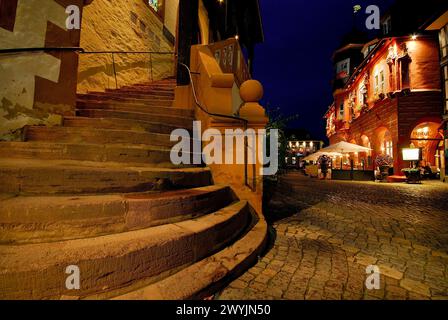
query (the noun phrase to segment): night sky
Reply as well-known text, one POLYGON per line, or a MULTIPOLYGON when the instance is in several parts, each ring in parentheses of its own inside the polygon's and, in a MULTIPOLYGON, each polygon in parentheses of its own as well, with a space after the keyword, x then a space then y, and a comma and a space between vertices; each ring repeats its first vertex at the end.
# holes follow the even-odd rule
POLYGON ((394 0, 377 0, 363 1, 341 0, 285 0, 281 1, 267 0, 260 0, 261 11, 265 36, 265 42, 256 46, 253 77, 262 82, 265 89, 265 94, 262 103, 265 107, 268 102, 272 107, 279 107, 284 115, 299 114, 299 119, 287 125, 290 127, 307 129, 311 134, 313 138, 325 139, 325 122, 322 117, 332 101, 331 83, 333 71, 331 57, 334 51, 340 46, 343 36, 353 29, 353 6, 357 4, 361 5, 362 9, 357 15, 357 27, 367 31, 364 23, 368 16, 365 12, 365 8, 369 5, 378 5, 384 13, 394 0))

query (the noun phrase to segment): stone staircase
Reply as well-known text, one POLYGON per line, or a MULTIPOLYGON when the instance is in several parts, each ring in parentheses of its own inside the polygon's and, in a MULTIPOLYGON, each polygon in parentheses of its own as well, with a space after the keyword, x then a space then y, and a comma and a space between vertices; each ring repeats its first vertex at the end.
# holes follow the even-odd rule
POLYGON ((79 95, 75 117, 65 117, 61 127, 30 126, 24 129, 24 142, 0 142, 0 299, 176 299, 201 298, 211 293, 254 261, 264 246, 266 231, 264 220, 258 218, 246 201, 239 200, 228 186, 213 185, 211 171, 207 167, 189 165, 175 166, 170 162, 171 131, 177 128, 192 129, 193 110, 172 107, 175 82, 168 80, 79 95), (71 265, 79 266, 80 273, 80 290, 68 290, 65 285, 67 277, 66 268, 71 265))

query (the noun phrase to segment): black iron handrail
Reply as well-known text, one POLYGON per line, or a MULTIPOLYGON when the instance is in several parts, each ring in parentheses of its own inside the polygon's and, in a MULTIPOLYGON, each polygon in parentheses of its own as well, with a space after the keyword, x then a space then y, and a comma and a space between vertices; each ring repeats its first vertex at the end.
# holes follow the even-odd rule
MULTIPOLYGON (((206 108, 203 107, 199 101, 193 80, 191 71, 189 67, 184 63, 178 62, 178 64, 186 69, 189 75, 191 86, 195 104, 204 112, 210 116, 214 117, 218 117, 230 119, 239 121, 243 122, 244 126, 244 130, 246 131, 248 126, 248 120, 235 116, 213 113, 209 112, 206 108)), ((256 191, 256 184, 255 178, 256 180, 255 171, 253 174, 253 187, 248 182, 248 146, 247 137, 245 137, 245 144, 244 142, 245 150, 244 164, 245 166, 245 185, 253 191, 256 191)), ((197 74, 199 73, 194 73, 197 74)))
MULTIPOLYGON (((182 63, 179 62, 178 64, 184 67, 187 71, 189 75, 190 82, 192 86, 193 98, 194 96, 195 103, 202 111, 211 116, 226 118, 235 120, 243 122, 245 126, 245 129, 247 129, 248 120, 236 116, 228 115, 213 113, 209 112, 207 109, 202 106, 198 99, 197 94, 194 83, 192 77, 193 72, 190 69, 186 64, 182 63)), ((194 74, 198 74, 200 73, 196 73, 194 74)))
POLYGON ((99 51, 87 51, 80 47, 31 47, 29 48, 16 48, 0 49, 0 54, 18 53, 43 51, 48 52, 55 51, 68 52, 66 51, 77 52, 80 54, 112 54, 112 64, 115 83, 116 90, 118 88, 118 84, 115 57, 116 54, 149 54, 151 80, 153 80, 153 68, 152 55, 175 55, 175 52, 165 51, 115 51, 111 50, 99 51))
POLYGON ((75 51, 84 52, 84 49, 80 47, 30 47, 26 48, 12 48, 0 49, 0 54, 7 53, 16 53, 26 52, 47 51, 75 51))
POLYGON ((81 47, 28 47, 24 48, 12 48, 0 49, 0 53, 17 53, 24 52, 47 51, 75 51, 79 52, 83 54, 104 54, 108 53, 112 54, 171 54, 175 54, 175 52, 167 51, 115 51, 111 50, 101 51, 87 51, 81 47))
POLYGON ((149 55, 150 67, 151 81, 153 81, 153 70, 152 55, 156 54, 167 55, 175 55, 175 52, 163 51, 115 51, 111 50, 101 51, 87 51, 83 50, 79 53, 84 54, 111 54, 112 58, 112 63, 115 82, 116 89, 118 89, 117 70, 116 72, 115 55, 118 54, 147 54, 149 55))
POLYGON ((115 54, 162 54, 171 55, 175 54, 175 52, 165 51, 88 51, 82 50, 81 54, 108 54, 106 53, 115 54))

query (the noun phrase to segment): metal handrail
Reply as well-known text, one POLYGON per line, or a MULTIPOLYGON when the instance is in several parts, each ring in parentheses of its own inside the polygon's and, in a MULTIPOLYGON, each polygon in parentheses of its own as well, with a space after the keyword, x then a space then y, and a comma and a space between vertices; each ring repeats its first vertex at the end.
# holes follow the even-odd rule
POLYGON ((0 54, 7 53, 15 53, 25 52, 46 51, 75 51, 84 52, 84 49, 80 47, 30 47, 26 48, 14 48, 0 49, 0 54))
POLYGON ((175 52, 167 51, 115 51, 111 50, 101 51, 87 51, 81 47, 28 47, 24 48, 12 48, 0 49, 0 54, 5 53, 18 53, 23 52, 46 51, 77 51, 83 54, 104 54, 108 53, 112 54, 171 54, 175 54, 175 52))
POLYGON ((16 48, 0 49, 0 54, 19 53, 27 52, 50 51, 60 51, 64 52, 69 51, 77 52, 80 54, 111 54, 112 58, 112 62, 115 85, 116 89, 118 89, 118 83, 116 66, 115 61, 115 54, 149 54, 150 66, 151 80, 153 80, 153 70, 152 55, 158 55, 156 54, 165 55, 175 55, 175 52, 165 51, 115 51, 111 50, 101 51, 87 51, 80 47, 31 47, 29 48, 16 48))
POLYGON ((112 58, 112 63, 116 89, 118 89, 118 84, 116 67, 115 60, 115 54, 147 54, 149 55, 150 65, 151 81, 153 81, 153 62, 152 55, 156 54, 167 55, 175 55, 175 52, 163 51, 111 51, 113 50, 105 51, 87 51, 83 50, 79 53, 84 54, 111 54, 112 58))
MULTIPOLYGON (((214 117, 218 117, 230 119, 239 121, 243 122, 245 131, 247 130, 248 120, 235 116, 220 114, 216 113, 212 113, 202 106, 198 99, 196 89, 193 81, 191 69, 184 63, 178 62, 178 64, 186 69, 189 75, 191 86, 195 104, 204 112, 210 116, 214 117)), ((245 166, 245 185, 254 192, 256 190, 255 175, 254 171, 253 178, 253 186, 249 185, 247 181, 248 181, 248 167, 247 169, 248 163, 248 146, 247 137, 245 137, 245 144, 244 142, 245 150, 244 164, 245 166)), ((194 73, 197 74, 199 73, 194 73)))
POLYGON ((106 53, 115 54, 164 54, 168 55, 175 54, 175 52, 165 51, 88 51, 82 50, 81 54, 108 54, 106 53))
POLYGON ((190 82, 192 86, 193 98, 194 96, 195 103, 201 110, 211 116, 213 116, 231 119, 243 122, 245 126, 245 131, 247 128, 248 120, 236 116, 226 115, 222 114, 212 113, 207 110, 201 104, 198 99, 197 94, 194 83, 192 77, 192 73, 190 69, 186 64, 179 62, 177 63, 182 66, 188 71, 190 82))

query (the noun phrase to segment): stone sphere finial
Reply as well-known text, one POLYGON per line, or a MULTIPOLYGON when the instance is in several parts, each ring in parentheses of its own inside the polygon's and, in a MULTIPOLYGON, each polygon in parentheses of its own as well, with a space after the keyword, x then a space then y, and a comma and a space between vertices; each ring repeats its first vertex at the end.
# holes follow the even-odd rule
POLYGON ((240 96, 244 102, 248 103, 251 102, 256 102, 260 101, 263 96, 263 87, 261 83, 259 81, 255 80, 247 80, 241 85, 240 90, 240 96))

